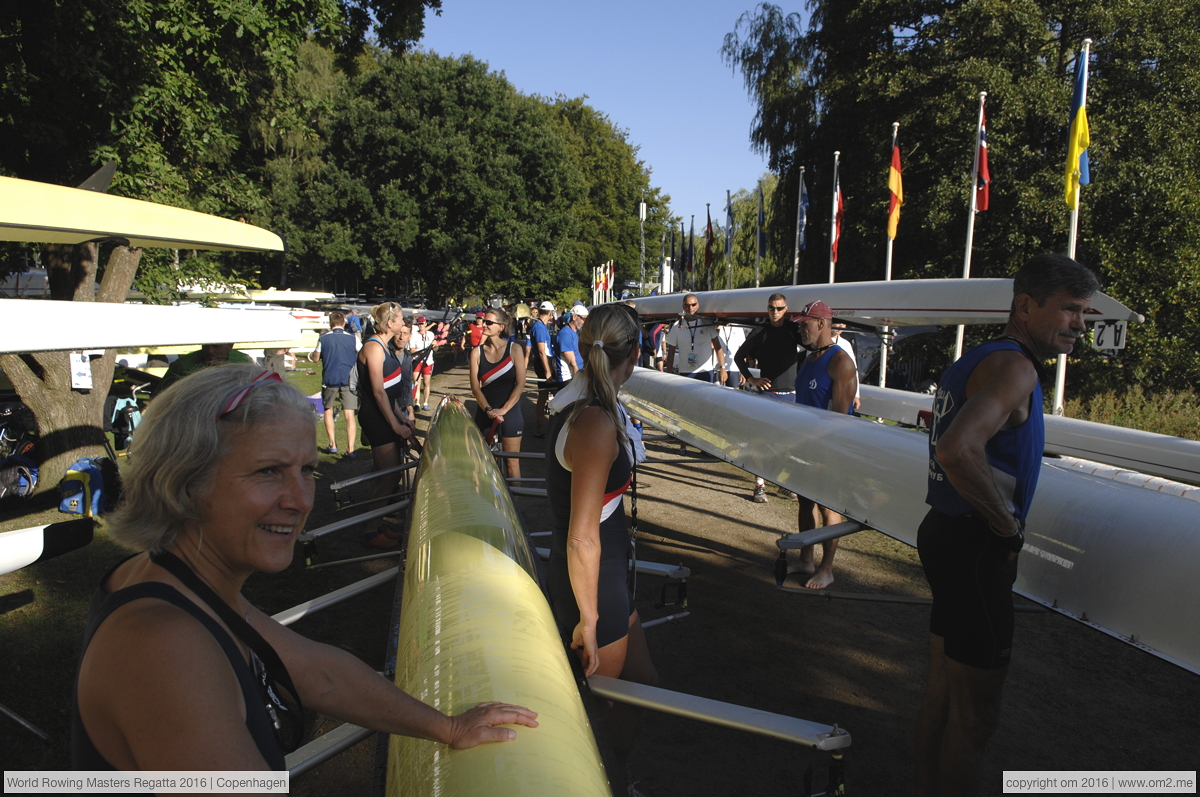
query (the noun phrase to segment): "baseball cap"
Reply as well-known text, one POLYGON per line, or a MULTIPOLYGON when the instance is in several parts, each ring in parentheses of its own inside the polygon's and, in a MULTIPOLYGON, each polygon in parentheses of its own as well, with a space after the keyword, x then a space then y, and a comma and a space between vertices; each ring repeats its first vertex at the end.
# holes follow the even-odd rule
POLYGON ((833 312, 829 306, 822 301, 816 300, 806 305, 799 314, 793 317, 793 321, 801 321, 809 318, 824 319, 833 319, 833 312))
POLYGON ((555 308, 553 304, 549 301, 543 301, 539 306, 539 310, 547 312, 553 312, 555 308))
POLYGON ((484 318, 486 314, 482 311, 479 311, 475 313, 475 317, 478 318, 484 318))
POLYGON ((589 311, 587 307, 581 304, 571 307, 571 314, 586 318, 589 314, 589 311))
POLYGON ((419 316, 415 319, 415 323, 420 324, 425 324, 427 319, 423 316, 419 316))

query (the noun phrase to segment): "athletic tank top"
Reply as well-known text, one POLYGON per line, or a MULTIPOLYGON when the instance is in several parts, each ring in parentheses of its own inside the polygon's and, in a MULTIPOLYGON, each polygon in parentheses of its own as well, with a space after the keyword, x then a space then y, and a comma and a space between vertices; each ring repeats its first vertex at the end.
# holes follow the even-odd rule
POLYGON ((479 347, 479 359, 477 375, 484 395, 489 405, 493 407, 499 407, 508 401, 516 384, 516 371, 511 355, 512 342, 508 342, 499 362, 493 363, 485 358, 486 347, 479 347))
MULTIPOLYGON (((1020 343, 1010 339, 997 339, 980 345, 970 350, 944 372, 936 394, 929 440, 929 462, 927 504, 946 515, 959 516, 975 511, 974 507, 954 489, 936 458, 935 449, 938 439, 949 427, 967 400, 966 387, 970 375, 983 358, 997 351, 1018 351, 1031 360, 1042 377, 1041 366, 1020 343)), ((985 453, 992 468, 994 480, 1001 495, 1009 504, 1015 516, 1024 520, 1032 502, 1040 471, 1044 447, 1043 393, 1039 380, 1032 393, 1029 418, 1018 428, 998 431, 986 444, 985 453)))
MULTIPOLYGON (((805 361, 799 369, 795 382, 796 403, 828 410, 833 396, 833 380, 827 372, 833 358, 841 349, 835 344, 813 362, 805 361)), ((853 402, 847 413, 853 414, 853 402)))
MULTIPOLYGON (((401 358, 396 356, 389 347, 383 344, 378 338, 372 337, 364 345, 374 343, 381 346, 384 351, 384 359, 382 365, 382 370, 385 393, 390 399, 404 398, 406 394, 411 394, 411 370, 406 379, 401 358)), ((367 393, 369 396, 372 392, 368 362, 359 360, 356 365, 360 369, 359 378, 359 394, 367 393)))
MULTIPOLYGON (((81 664, 94 633, 113 611, 134 600, 149 598, 161 600, 181 608, 201 623, 218 642, 228 659, 240 686, 245 704, 247 730, 271 770, 286 770, 285 758, 266 707, 269 699, 264 693, 260 682, 255 678, 238 647, 226 630, 206 612, 173 587, 162 582, 144 582, 110 593, 103 588, 111 575, 126 559, 116 565, 105 574, 89 605, 87 624, 79 660, 81 664)), ((78 706, 78 667, 72 707, 72 732, 71 743, 72 767, 76 770, 116 770, 114 766, 99 753, 84 727, 78 706)))
MULTIPOLYGON (((548 438, 551 446, 546 459, 547 492, 554 520, 551 551, 565 557, 571 510, 571 472, 564 461, 564 452, 570 428, 565 422, 571 411, 569 407, 551 417, 548 438)), ((619 445, 618 455, 611 467, 605 484, 600 523, 601 559, 626 557, 629 550, 629 537, 623 503, 623 496, 632 481, 632 463, 624 446, 619 445)), ((623 417, 623 409, 617 408, 623 417)), ((597 401, 591 406, 599 406, 597 401)))

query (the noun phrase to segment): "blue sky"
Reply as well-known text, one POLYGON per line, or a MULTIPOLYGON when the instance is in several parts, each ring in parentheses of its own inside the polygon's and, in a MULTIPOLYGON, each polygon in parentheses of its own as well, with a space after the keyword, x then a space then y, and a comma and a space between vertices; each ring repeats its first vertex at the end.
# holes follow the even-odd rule
POLYGON ((726 190, 750 189, 766 169, 764 158, 750 152, 749 133, 754 111, 740 76, 724 65, 719 51, 725 34, 732 31, 740 14, 755 7, 754 1, 723 3, 691 3, 674 0, 610 0, 596 4, 557 0, 445 0, 441 17, 427 14, 422 48, 444 55, 472 54, 495 71, 502 71, 517 89, 527 94, 582 96, 624 130, 652 171, 651 182, 670 194, 672 212, 703 225, 706 202, 711 203, 714 220, 722 218, 726 190))

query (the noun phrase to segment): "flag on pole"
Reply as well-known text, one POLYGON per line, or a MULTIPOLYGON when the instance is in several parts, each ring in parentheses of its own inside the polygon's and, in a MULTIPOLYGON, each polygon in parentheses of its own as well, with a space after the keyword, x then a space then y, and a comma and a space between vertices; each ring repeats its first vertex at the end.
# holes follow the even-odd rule
POLYGON ((727 190, 726 218, 725 241, 725 247, 724 254, 727 259, 732 257, 734 224, 732 206, 730 191, 727 190))
POLYGON ((1090 180, 1088 150, 1090 143, 1090 134, 1086 111, 1086 99, 1088 68, 1085 49, 1076 60, 1074 88, 1069 125, 1065 199, 1069 208, 1078 209, 1079 186, 1088 184, 1090 180))
POLYGON ((608 264, 608 284, 609 288, 615 290, 616 285, 615 262, 610 260, 608 264))
POLYGON ((689 274, 693 272, 694 264, 694 216, 693 214, 691 221, 687 254, 687 270, 689 274))
POLYGON ((840 174, 835 185, 836 208, 835 221, 835 231, 831 249, 832 263, 838 263, 838 251, 844 215, 844 208, 843 195, 840 186, 840 174))
POLYGON ((757 187, 758 212, 757 217, 757 252, 759 257, 765 257, 766 253, 765 219, 764 210, 764 201, 762 184, 759 180, 757 187))
POLYGON ((901 206, 903 202, 903 197, 900 148, 894 143, 888 179, 888 186, 890 194, 888 222, 888 235, 891 240, 896 238, 901 206))
POLYGON ((976 212, 987 210, 989 205, 990 185, 990 175, 988 163, 988 153, 986 129, 986 116, 981 106, 980 119, 980 125, 978 133, 978 148, 977 159, 978 163, 976 187, 976 212))
POLYGON ((807 190, 803 172, 802 171, 800 179, 799 210, 798 215, 798 231, 797 236, 799 244, 799 248, 802 250, 806 249, 807 237, 807 216, 809 205, 809 195, 807 190))
POLYGON ((712 246, 713 248, 714 236, 710 210, 706 205, 706 213, 707 219, 704 264, 706 273, 711 270, 713 255, 712 246))

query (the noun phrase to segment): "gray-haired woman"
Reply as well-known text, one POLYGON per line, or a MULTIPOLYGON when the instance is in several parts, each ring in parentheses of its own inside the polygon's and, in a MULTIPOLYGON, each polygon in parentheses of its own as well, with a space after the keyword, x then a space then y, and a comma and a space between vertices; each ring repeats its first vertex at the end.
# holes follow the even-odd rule
POLYGON ((500 724, 537 725, 533 711, 508 704, 487 703, 450 718, 406 694, 349 653, 299 637, 250 604, 240 590, 252 571, 277 572, 291 564, 294 544, 313 505, 317 452, 311 406, 299 392, 256 366, 225 366, 190 375, 154 402, 146 414, 125 477, 125 501, 108 525, 113 538, 139 552, 116 565, 102 580, 92 602, 76 686, 72 740, 73 763, 77 769, 168 770, 231 770, 282 769, 285 753, 299 745, 304 706, 376 730, 441 741, 457 749, 516 737, 500 724))

